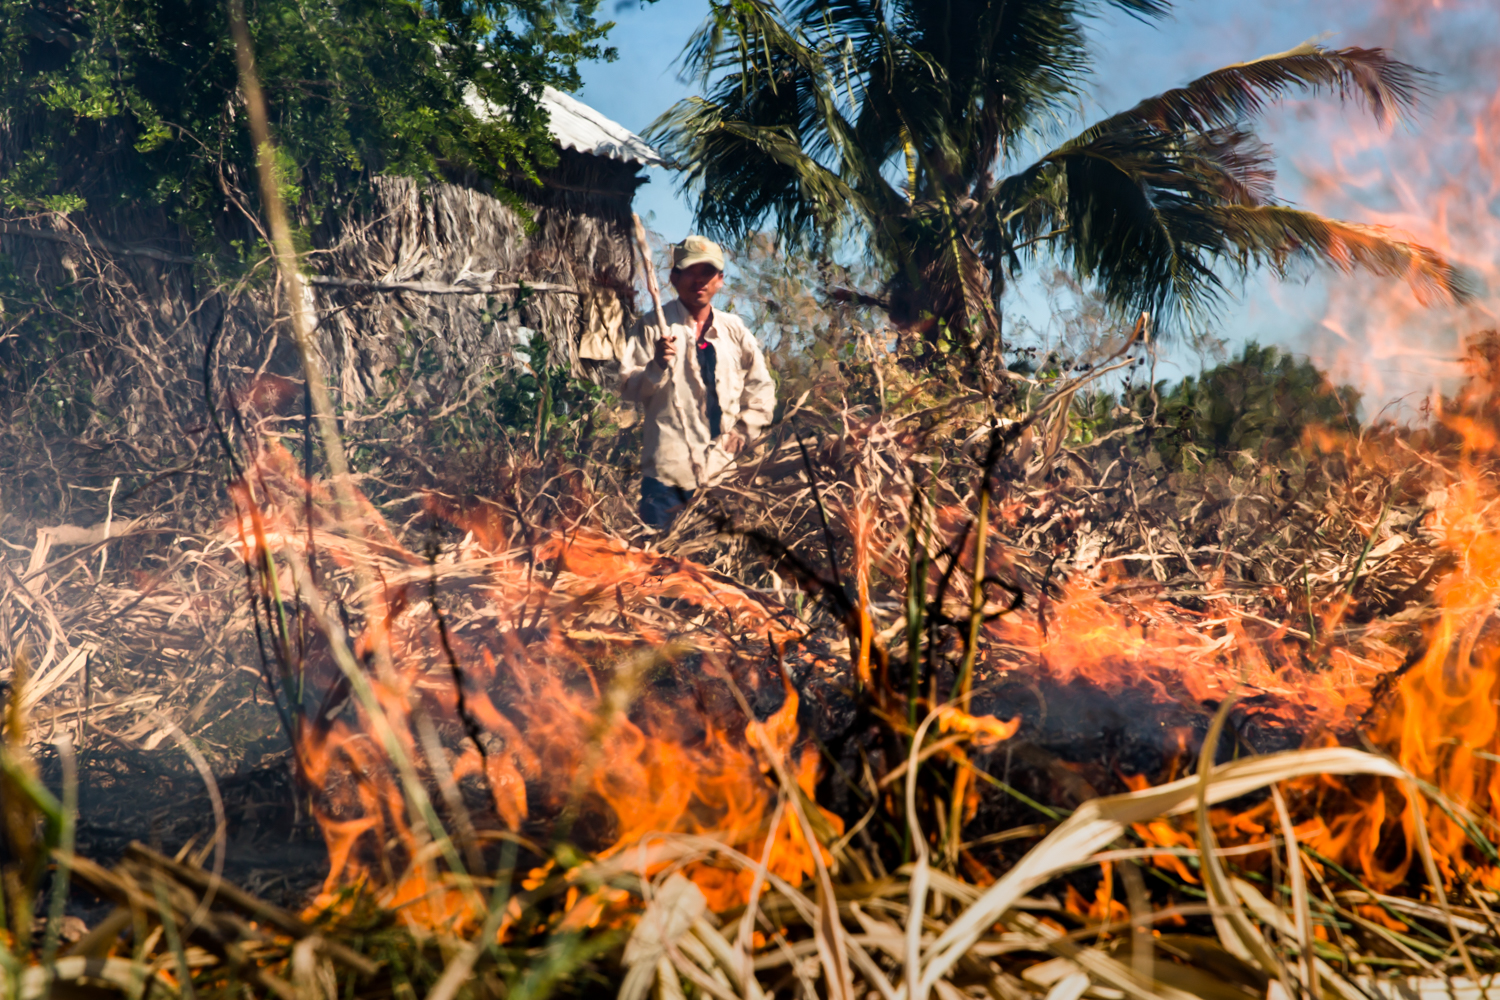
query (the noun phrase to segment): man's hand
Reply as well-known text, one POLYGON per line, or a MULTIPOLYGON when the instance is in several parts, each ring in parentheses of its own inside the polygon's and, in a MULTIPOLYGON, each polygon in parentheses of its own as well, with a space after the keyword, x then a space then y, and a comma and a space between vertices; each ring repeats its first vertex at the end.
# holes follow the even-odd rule
POLYGON ((730 455, 738 455, 746 443, 745 437, 735 431, 730 430, 722 433, 716 441, 721 450, 730 455))
POLYGON ((669 332, 664 332, 655 342, 654 361, 661 369, 671 371, 677 351, 675 344, 675 335, 669 332))

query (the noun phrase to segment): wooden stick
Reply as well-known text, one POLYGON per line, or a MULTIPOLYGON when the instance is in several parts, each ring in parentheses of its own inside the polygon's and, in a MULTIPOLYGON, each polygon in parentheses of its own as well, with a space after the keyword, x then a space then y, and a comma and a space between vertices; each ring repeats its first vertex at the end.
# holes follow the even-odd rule
MULTIPOLYGON (((663 337, 670 336, 669 328, 664 316, 659 288, 653 263, 643 224, 637 214, 633 214, 635 236, 642 258, 646 274, 648 288, 653 304, 656 321, 663 337)), ((691 445, 687 440, 687 423, 676 393, 676 388, 669 379, 668 389, 675 417, 682 428, 694 479, 695 490, 703 485, 702 467, 695 456, 691 445)), ((688 345, 684 344, 682 349, 687 350, 688 345)), ((669 376, 675 374, 669 371, 669 376)))
POLYGON ((546 292, 569 295, 579 295, 584 294, 578 287, 550 282, 522 282, 474 285, 458 285, 439 282, 411 281, 387 281, 345 278, 335 276, 314 275, 305 277, 305 282, 317 286, 381 292, 392 292, 437 295, 484 295, 518 291, 523 288, 536 292, 546 292))

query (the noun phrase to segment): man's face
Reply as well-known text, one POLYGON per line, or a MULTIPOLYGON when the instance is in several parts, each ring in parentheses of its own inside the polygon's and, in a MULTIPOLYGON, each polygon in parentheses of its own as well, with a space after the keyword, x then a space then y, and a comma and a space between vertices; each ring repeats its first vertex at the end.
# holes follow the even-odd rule
POLYGON ((671 277, 672 284, 683 304, 690 309, 696 309, 708 304, 723 286, 723 274, 710 263, 701 262, 688 267, 674 271, 671 277))

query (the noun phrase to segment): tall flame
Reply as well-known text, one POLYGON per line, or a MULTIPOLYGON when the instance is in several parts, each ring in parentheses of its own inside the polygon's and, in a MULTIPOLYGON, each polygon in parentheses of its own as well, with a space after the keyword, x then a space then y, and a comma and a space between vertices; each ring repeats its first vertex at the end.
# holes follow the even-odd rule
MULTIPOLYGON (((1494 455, 1494 399, 1474 400, 1476 390, 1493 396, 1494 371, 1474 371, 1456 412, 1443 413, 1442 396, 1463 373, 1464 344, 1483 343, 1500 320, 1500 46, 1500 10, 1486 0, 1383 0, 1358 4, 1345 0, 1333 6, 1360 23, 1359 36, 1435 73, 1429 99, 1411 128, 1418 134, 1393 141, 1370 123, 1329 121, 1332 109, 1315 109, 1308 134, 1335 137, 1326 145, 1304 142, 1297 164, 1306 181, 1303 202, 1322 213, 1395 228, 1463 265, 1476 279, 1481 294, 1466 306, 1434 309, 1397 283, 1341 281, 1331 286, 1322 328, 1332 334, 1314 353, 1366 390, 1367 400, 1384 401, 1406 393, 1428 402, 1466 449, 1444 489, 1434 496, 1426 526, 1451 556, 1454 568, 1434 592, 1438 611, 1415 650, 1399 667, 1365 736, 1447 800, 1423 811, 1443 879, 1474 878, 1491 888, 1500 887, 1500 871, 1486 861, 1455 815, 1492 840, 1500 806, 1495 686, 1500 653, 1489 623, 1500 598, 1500 548, 1496 540, 1495 489, 1484 463, 1494 455)), ((1331 781, 1303 783, 1304 811, 1321 822, 1309 845, 1353 869, 1375 888, 1392 888, 1407 878, 1413 858, 1416 823, 1425 821, 1403 788, 1331 781)))
MULTIPOLYGON (((313 554, 339 565, 360 557, 374 559, 387 614, 355 639, 352 652, 368 665, 383 647, 392 667, 369 678, 375 704, 361 704, 326 652, 316 647, 296 669, 303 694, 296 750, 331 857, 320 905, 332 905, 346 887, 362 884, 417 924, 463 926, 483 917, 459 888, 434 870, 435 839, 371 717, 381 713, 451 832, 474 851, 519 834, 545 869, 549 846, 565 839, 604 857, 661 834, 706 834, 768 861, 772 873, 796 881, 814 870, 813 850, 779 801, 773 765, 782 762, 809 797, 817 780, 817 752, 805 744, 797 721, 799 698, 777 665, 802 629, 784 610, 692 563, 655 556, 585 530, 546 534, 533 545, 508 545, 517 525, 492 512, 429 501, 428 514, 465 532, 457 548, 430 560, 401 547, 372 508, 364 509, 364 532, 379 542, 358 555, 331 515, 326 497, 299 478, 289 454, 273 446, 255 469, 256 502, 244 491, 237 533, 252 564, 304 562, 313 554), (750 705, 776 706, 757 715, 750 705)), ((752 875, 700 861, 688 869, 717 910, 745 901, 752 875)), ((282 568, 276 590, 295 595, 297 576, 282 568)), ((841 829, 837 816, 824 814, 829 829, 841 829)))
MULTIPOLYGON (((1448 414, 1458 454, 1426 456, 1434 478, 1422 522, 1450 568, 1434 587, 1425 626, 1413 630, 1405 621, 1373 621, 1357 630, 1344 628, 1342 645, 1310 650, 1287 638, 1288 625, 1252 636, 1236 609, 1222 602, 1196 614, 1152 597, 1122 603, 1131 581, 1072 582, 1044 619, 1007 621, 992 626, 999 649, 1022 652, 1040 674, 1063 684, 1080 680, 1107 691, 1144 690, 1161 707, 1184 699, 1210 706, 1234 694, 1246 701, 1245 714, 1269 714, 1311 742, 1361 741, 1396 758, 1437 805, 1413 800, 1411 786, 1373 779, 1314 778, 1289 783, 1299 840, 1381 892, 1395 889, 1413 877, 1422 823, 1442 878, 1500 890, 1500 869, 1482 845, 1500 831, 1500 634, 1495 617, 1500 605, 1500 490, 1492 470, 1500 449, 1493 369, 1457 399, 1468 411, 1448 414)), ((1265 842, 1276 825, 1270 801, 1238 810, 1219 809, 1212 813, 1227 842, 1265 842)), ((1158 847, 1192 847, 1191 820, 1177 825, 1163 821, 1136 827, 1143 840, 1158 847)), ((1164 731, 1166 756, 1181 764, 1188 750, 1181 733, 1164 731)), ((1331 631, 1354 606, 1348 600, 1328 610, 1320 626, 1331 631)), ((1154 861, 1195 882, 1177 857, 1163 853, 1154 861)), ((1133 788, 1174 775, 1127 775, 1133 788)))
MULTIPOLYGON (((395 757, 405 755, 456 839, 480 856, 499 839, 525 839, 543 878, 561 841, 605 857, 662 834, 707 834, 769 861, 772 872, 795 883, 815 871, 820 850, 778 805, 781 795, 813 796, 819 759, 805 741, 786 661, 838 663, 783 607, 691 562, 648 553, 587 530, 543 532, 483 505, 461 507, 433 498, 426 514, 464 538, 427 558, 403 547, 370 507, 363 511, 365 546, 387 610, 354 641, 353 655, 372 665, 386 649, 391 669, 370 671, 372 699, 361 703, 326 651, 315 649, 299 666, 297 755, 329 845, 331 867, 321 903, 333 904, 345 887, 362 883, 417 923, 462 926, 479 916, 472 900, 432 863, 441 848, 395 757), (778 765, 794 775, 801 793, 776 785, 778 765), (388 722, 400 753, 380 742, 380 718, 388 722)), ((1420 460, 1427 491, 1422 528, 1454 568, 1436 587, 1425 625, 1398 618, 1346 628, 1353 587, 1340 598, 1274 622, 1223 598, 1211 567, 1192 566, 1205 592, 1197 612, 1165 599, 1156 586, 1111 572, 1075 573, 1021 614, 988 607, 972 711, 983 714, 1000 678, 1017 671, 1062 686, 1085 684, 1110 693, 1132 688, 1157 705, 1206 706, 1246 694, 1243 712, 1315 741, 1368 739, 1440 796, 1444 808, 1419 809, 1406 788, 1369 780, 1306 779, 1286 789, 1304 843, 1382 890, 1409 880, 1420 822, 1430 837, 1442 876, 1500 888, 1500 872, 1476 848, 1476 832, 1500 827, 1500 714, 1495 694, 1500 644, 1489 623, 1500 603, 1500 492, 1490 471, 1500 450, 1500 342, 1476 352, 1472 385, 1453 399, 1420 460)), ((250 562, 339 564, 358 557, 315 486, 311 505, 289 455, 272 447, 241 494, 244 513, 235 526, 250 562)), ((1339 437, 1311 433, 1305 448, 1338 451, 1341 464, 1396 478, 1400 462, 1383 437, 1339 437)), ((717 910, 737 905, 750 893, 751 875, 698 860, 688 870, 717 910)), ((1273 825, 1269 804, 1215 814, 1229 841, 1262 840, 1273 825)), ((854 652, 842 665, 850 680, 878 681, 868 664, 875 622, 861 620, 854 652)), ((947 718, 942 730, 1009 740, 1020 724, 947 718)), ((1149 844, 1191 844, 1182 827, 1161 823, 1137 830, 1149 844)), ((1162 757, 1179 765, 1190 754, 1189 733, 1166 727, 1162 757)), ((849 508, 872 540, 890 540, 889 520, 857 506, 849 508)), ((890 568, 871 559, 856 575, 862 598, 890 568)), ((574 922, 603 920, 605 900, 579 899, 574 922)), ((999 544, 987 551, 987 576, 1005 578, 1008 555, 999 544)), ((307 577, 282 569, 272 589, 290 596, 307 577)), ((963 522, 961 510, 937 510, 938 529, 963 522)), ((1109 891, 1089 906, 1113 913, 1109 891)), ((829 830, 841 829, 837 816, 820 813, 829 830)))

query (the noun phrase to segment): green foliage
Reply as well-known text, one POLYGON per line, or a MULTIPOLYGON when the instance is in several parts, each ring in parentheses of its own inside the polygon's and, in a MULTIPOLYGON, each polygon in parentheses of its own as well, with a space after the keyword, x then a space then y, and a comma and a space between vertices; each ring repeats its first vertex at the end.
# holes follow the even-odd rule
POLYGON ((392 374, 390 391, 360 408, 366 413, 379 412, 383 418, 349 436, 352 462, 370 466, 382 464, 398 452, 425 462, 437 459, 456 468, 482 458, 501 441, 514 448, 574 461, 586 454, 596 438, 614 433, 612 393, 593 382, 572 376, 567 365, 551 364, 547 341, 535 333, 528 345, 516 348, 518 368, 495 368, 474 374, 455 398, 434 399, 426 387, 445 375, 442 359, 414 343, 403 345, 400 363, 392 374))
POLYGON ((520 372, 507 372, 494 384, 485 406, 498 431, 517 439, 530 438, 539 449, 550 441, 569 458, 574 457, 587 430, 590 435, 597 411, 606 398, 606 391, 595 383, 572 377, 567 365, 551 364, 547 342, 538 333, 523 352, 527 364, 520 372))
MULTIPOLYGON (((578 61, 612 55, 599 44, 609 25, 595 21, 596 0, 332 0, 247 0, 246 9, 289 195, 308 221, 357 194, 358 179, 369 171, 424 176, 451 166, 498 178, 525 171, 553 155, 538 97, 543 83, 576 88, 578 61), (478 117, 465 103, 467 92, 508 113, 478 117)), ((0 165, 0 203, 10 210, 130 210, 157 206, 191 233, 197 253, 220 250, 215 237, 226 212, 251 212, 253 161, 224 4, 171 0, 0 0, 0 141, 7 147, 0 165)))
POLYGON ((1218 462, 1234 463, 1241 456, 1275 464, 1283 454, 1302 445, 1309 428, 1324 427, 1351 430, 1357 428, 1360 393, 1350 385, 1335 386, 1312 362, 1251 341, 1245 344, 1239 356, 1176 383, 1130 384, 1120 393, 1099 393, 1075 400, 1069 427, 1069 442, 1084 443, 1120 427, 1145 424, 1150 433, 1136 436, 1167 468, 1190 471, 1218 462))
POLYGON ((1191 426, 1193 443, 1213 454, 1248 451, 1264 458, 1300 444, 1306 427, 1317 425, 1345 427, 1354 423, 1360 395, 1352 386, 1335 386, 1306 357, 1298 360, 1271 347, 1263 347, 1252 341, 1246 344, 1239 358, 1204 372, 1198 379, 1187 377, 1162 398, 1161 420, 1170 426, 1191 426))
MULTIPOLYGON (((11 427, 42 437, 69 438, 91 427, 102 430, 112 419, 99 406, 101 392, 108 395, 110 387, 101 382, 95 360, 88 355, 89 334, 75 319, 86 310, 81 289, 71 281, 52 286, 13 266, 10 258, 0 253, 0 300, 10 321, 24 327, 25 334, 0 339, 0 391, 11 403, 11 427)), ((48 495, 48 501, 63 502, 48 495)))

